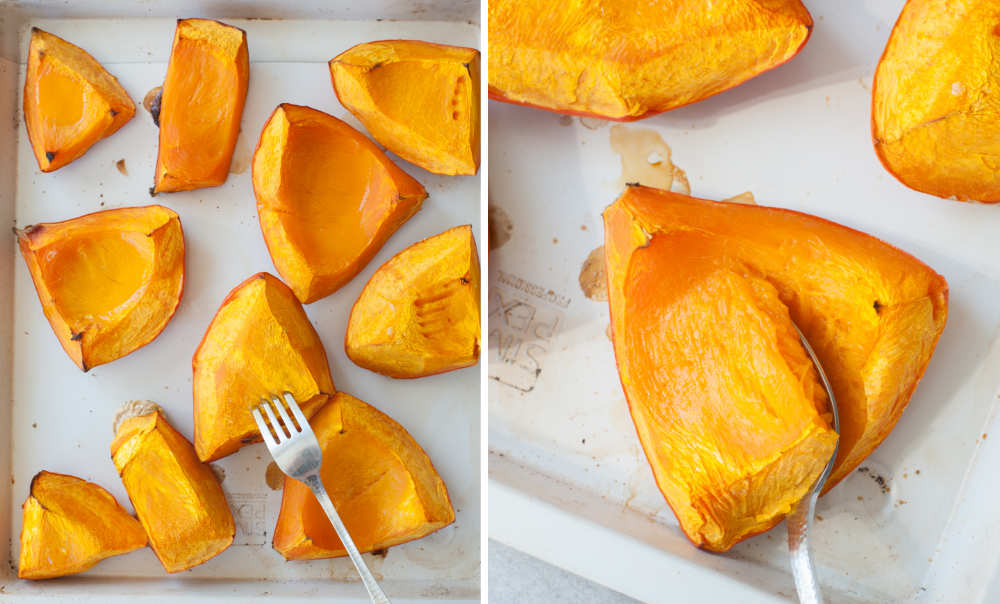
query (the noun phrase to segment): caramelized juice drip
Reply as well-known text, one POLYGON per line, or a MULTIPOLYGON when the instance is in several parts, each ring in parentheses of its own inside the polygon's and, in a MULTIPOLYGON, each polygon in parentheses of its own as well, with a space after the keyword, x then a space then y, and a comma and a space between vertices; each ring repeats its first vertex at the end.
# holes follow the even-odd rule
POLYGON ((610 141, 612 149, 619 155, 621 162, 621 174, 618 185, 623 189, 627 183, 635 183, 690 195, 690 186, 685 173, 672 163, 672 150, 656 130, 631 128, 621 124, 616 124, 610 128, 610 141))

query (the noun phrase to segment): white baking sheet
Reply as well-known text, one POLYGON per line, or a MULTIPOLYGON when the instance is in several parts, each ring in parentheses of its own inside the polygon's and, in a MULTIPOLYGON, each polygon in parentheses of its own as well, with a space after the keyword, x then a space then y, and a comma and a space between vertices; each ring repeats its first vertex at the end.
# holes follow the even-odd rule
MULTIPOLYGON (((3 265, 14 275, 0 284, 3 297, 13 295, 11 347, 12 366, 3 365, 0 383, 12 384, 10 481, 3 480, 4 537, 10 537, 9 560, 0 579, 0 600, 15 594, 81 598, 188 596, 200 600, 210 595, 240 598, 257 595, 365 597, 349 559, 287 563, 269 545, 282 493, 269 489, 263 476, 270 459, 264 445, 253 445, 215 463, 225 474, 224 485, 238 524, 235 544, 221 555, 185 573, 168 577, 149 548, 106 560, 80 577, 51 582, 17 581, 14 577, 23 502, 32 476, 41 469, 77 475, 102 485, 128 507, 128 500, 109 457, 112 415, 124 400, 150 399, 162 404, 174 426, 191 438, 191 356, 226 292, 256 271, 275 272, 259 230, 248 165, 263 123, 279 102, 309 105, 361 127, 335 99, 326 61, 352 45, 369 40, 408 38, 479 47, 479 28, 471 21, 427 21, 245 20, 228 17, 225 22, 247 30, 251 64, 250 86, 231 175, 223 187, 149 197, 158 136, 149 114, 139 105, 135 118, 109 139, 99 142, 82 158, 52 174, 39 173, 17 111, 8 106, 5 119, 17 119, 15 164, 16 194, 10 211, 17 226, 64 219, 102 209, 159 202, 179 212, 186 240, 186 286, 180 309, 156 341, 127 357, 83 374, 63 353, 44 316, 8 226, 3 265), (125 159, 127 176, 114 167, 118 159, 125 159)), ((430 192, 422 210, 396 232, 365 270, 340 291, 305 308, 325 344, 337 388, 365 400, 400 422, 426 450, 448 487, 456 512, 456 523, 424 539, 391 548, 384 557, 366 555, 368 563, 393 599, 478 598, 480 577, 480 424, 478 367, 419 380, 397 381, 363 370, 347 360, 342 343, 349 309, 372 272, 397 252, 416 241, 456 225, 471 223, 479 242, 480 178, 436 176, 396 158, 430 192)), ((175 18, 68 19, 29 19, 20 30, 19 48, 27 49, 27 27, 37 26, 85 48, 118 78, 138 106, 148 90, 162 83, 175 25, 175 18)), ((6 86, 22 86, 23 58, 15 79, 4 71, 6 86)))
MULTIPOLYGON (((893 433, 855 473, 820 501, 813 540, 820 575, 832 601, 888 602, 893 601, 976 602, 1000 601, 994 581, 997 562, 995 503, 998 488, 990 470, 1000 458, 994 414, 1000 383, 1000 236, 1000 208, 937 199, 905 188, 880 166, 872 149, 869 128, 870 85, 875 66, 903 1, 842 3, 816 0, 806 2, 815 20, 814 34, 800 55, 786 65, 706 101, 623 127, 629 131, 654 130, 672 148, 674 164, 686 171, 693 195, 718 200, 750 190, 760 204, 798 209, 863 230, 914 254, 948 278, 951 293, 949 321, 928 371, 893 433)), ((490 102, 490 200, 511 220, 510 240, 490 253, 489 360, 490 536, 646 601, 785 601, 795 593, 787 567, 784 525, 745 542, 723 557, 698 551, 687 543, 652 478, 627 411, 607 333, 608 305, 585 298, 577 280, 583 260, 604 241, 600 212, 621 193, 619 156, 610 147, 611 124, 490 102)))

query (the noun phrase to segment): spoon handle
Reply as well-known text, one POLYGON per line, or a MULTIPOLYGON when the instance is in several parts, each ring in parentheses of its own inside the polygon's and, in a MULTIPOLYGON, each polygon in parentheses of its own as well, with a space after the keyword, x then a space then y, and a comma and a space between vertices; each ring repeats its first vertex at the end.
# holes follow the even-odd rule
POLYGON ((802 604, 823 604, 824 600, 816 576, 811 557, 808 538, 818 494, 818 489, 800 500, 786 519, 790 560, 799 601, 802 604))

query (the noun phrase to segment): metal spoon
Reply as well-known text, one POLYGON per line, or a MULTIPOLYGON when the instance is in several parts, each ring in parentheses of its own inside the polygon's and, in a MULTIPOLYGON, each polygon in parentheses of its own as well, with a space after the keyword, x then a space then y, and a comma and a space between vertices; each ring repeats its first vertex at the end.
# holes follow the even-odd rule
MULTIPOLYGON (((830 475, 836 458, 840 439, 824 469, 812 488, 793 508, 786 520, 791 565, 799 601, 803 604, 820 604, 824 602, 811 558, 808 537, 815 511, 815 507, 819 494, 830 475)), ((827 393, 833 418, 833 428, 839 435, 840 431, 838 410, 832 387, 815 353, 802 332, 795 326, 804 348, 811 359, 819 375, 821 381, 827 393)))

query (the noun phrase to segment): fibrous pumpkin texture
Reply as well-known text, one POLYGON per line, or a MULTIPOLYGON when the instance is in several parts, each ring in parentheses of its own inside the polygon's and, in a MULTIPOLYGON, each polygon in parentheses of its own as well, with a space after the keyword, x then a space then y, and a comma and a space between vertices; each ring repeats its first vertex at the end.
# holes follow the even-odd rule
POLYGON ((997 27, 1000 17, 1000 3, 996 0, 909 0, 901 12, 876 71, 872 95, 872 134, 877 155, 887 170, 910 188, 941 197, 995 203, 1000 201, 1000 62, 1000 38, 997 27))
POLYGON ((253 183, 261 229, 276 270, 302 303, 309 303, 331 294, 360 272, 397 228, 418 210, 427 194, 419 183, 400 169, 373 143, 354 128, 332 116, 308 107, 282 104, 273 113, 264 127, 252 163, 253 183))
POLYGON ((558 112, 590 115, 616 120, 632 120, 692 103, 731 88, 794 57, 809 38, 812 18, 799 0, 677 0, 670 2, 650 2, 646 0, 615 0, 600 2, 555 3, 544 0, 492 0, 489 4, 489 94, 492 99, 540 107, 558 112))
POLYGON ((245 444, 260 441, 260 435, 250 410, 263 399, 289 391, 300 404, 305 415, 310 416, 334 394, 334 386, 323 345, 300 304, 290 289, 276 277, 266 273, 260 273, 249 278, 230 292, 215 315, 193 357, 194 419, 195 444, 200 460, 207 461, 218 459, 234 452, 245 444))
POLYGON ((184 281, 184 240, 178 215, 166 207, 155 205, 103 211, 57 223, 42 223, 16 231, 19 246, 33 280, 42 308, 63 348, 83 371, 124 356, 152 341, 164 328, 175 312, 182 294, 184 281))
MULTIPOLYGON (((338 512, 359 550, 363 553, 396 545, 421 538, 453 522, 455 517, 445 486, 425 453, 403 427, 370 405, 344 393, 337 393, 333 399, 317 412, 310 422, 323 451, 321 478, 338 512)), ((273 547, 289 561, 346 556, 346 551, 320 505, 306 484, 286 477, 281 507, 273 540, 273 547)))
POLYGON ((342 53, 330 61, 331 80, 340 102, 358 118, 374 139, 404 159, 435 173, 452 175, 477 173, 480 158, 479 52, 475 49, 408 40, 390 40, 360 44, 342 53))
POLYGON ((30 494, 24 504, 18 568, 18 577, 25 579, 46 579, 86 571, 105 558, 142 548, 147 544, 147 536, 141 524, 132 516, 102 487, 73 476, 41 471, 31 481, 30 494))
POLYGON ((23 107, 28 136, 40 169, 44 172, 53 171, 79 158, 96 142, 114 133, 135 115, 135 105, 117 79, 84 50, 54 35, 33 27, 28 53, 23 99, 23 107))
POLYGON ((724 551, 742 539, 773 527, 808 490, 827 462, 838 439, 829 426, 829 402, 794 327, 801 328, 829 378, 838 403, 841 433, 837 458, 827 489, 846 476, 887 436, 901 414, 926 367, 946 321, 948 287, 942 277, 916 259, 868 235, 805 214, 770 208, 702 200, 636 185, 605 211, 605 249, 614 345, 619 372, 637 431, 659 486, 692 543, 712 551, 724 551))
POLYGON ((151 546, 167 572, 173 573, 185 570, 209 560, 229 547, 235 536, 235 522, 218 479, 209 466, 199 461, 190 442, 170 425, 158 410, 148 414, 128 418, 121 421, 111 447, 112 458, 139 519, 148 534, 151 546))
POLYGON ((426 376, 473 365, 478 361, 480 345, 480 276, 477 250, 470 225, 453 228, 417 243, 399 253, 378 269, 366 285, 351 311, 345 341, 347 356, 358 365, 391 377, 410 378, 426 376))

